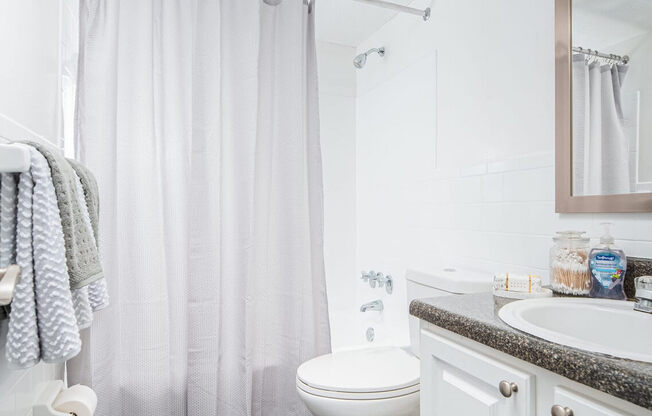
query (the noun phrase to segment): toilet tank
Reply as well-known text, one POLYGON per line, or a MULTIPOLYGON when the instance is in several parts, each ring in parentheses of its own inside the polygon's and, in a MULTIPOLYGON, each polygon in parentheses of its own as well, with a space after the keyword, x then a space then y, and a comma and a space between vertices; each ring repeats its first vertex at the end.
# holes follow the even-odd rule
MULTIPOLYGON (((432 267, 431 269, 419 268, 407 269, 406 274, 407 296, 408 306, 412 300, 417 299, 445 296, 453 296, 462 294, 477 293, 491 291, 493 278, 492 273, 469 269, 453 267, 432 267)), ((409 325, 411 350, 415 355, 420 357, 419 350, 419 319, 409 315, 409 325)))

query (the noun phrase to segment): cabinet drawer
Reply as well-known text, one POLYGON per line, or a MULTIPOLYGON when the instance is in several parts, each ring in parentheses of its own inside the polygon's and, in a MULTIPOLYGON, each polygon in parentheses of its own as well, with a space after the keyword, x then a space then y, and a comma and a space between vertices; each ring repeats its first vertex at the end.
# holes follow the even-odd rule
POLYGON ((421 330, 421 416, 459 415, 488 416, 535 416, 535 380, 534 376, 476 352, 430 332, 421 330), (505 393, 510 397, 505 397, 499 388, 501 382, 514 383, 517 390, 511 393, 508 389, 505 393))
POLYGON ((588 398, 577 393, 571 391, 563 387, 557 386, 554 390, 554 404, 571 409, 574 416, 633 416, 629 414, 619 411, 593 399, 588 398))

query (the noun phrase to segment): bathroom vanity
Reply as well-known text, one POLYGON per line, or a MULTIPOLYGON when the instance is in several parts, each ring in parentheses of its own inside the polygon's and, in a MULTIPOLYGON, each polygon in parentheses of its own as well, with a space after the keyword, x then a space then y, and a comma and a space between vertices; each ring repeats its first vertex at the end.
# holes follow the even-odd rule
POLYGON ((444 414, 459 415, 535 416, 652 416, 652 363, 615 358, 554 343, 511 328, 499 318, 498 312, 509 300, 494 297, 491 293, 474 294, 415 300, 410 304, 410 314, 420 319, 421 391, 421 416, 444 414))

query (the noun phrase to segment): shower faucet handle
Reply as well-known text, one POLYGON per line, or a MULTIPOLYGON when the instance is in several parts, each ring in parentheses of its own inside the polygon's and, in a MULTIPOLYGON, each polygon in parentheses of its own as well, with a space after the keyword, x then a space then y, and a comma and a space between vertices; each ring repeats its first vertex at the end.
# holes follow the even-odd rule
POLYGON ((371 288, 381 287, 385 287, 388 294, 391 294, 393 290, 393 279, 391 275, 386 276, 381 272, 375 272, 371 269, 369 272, 361 271, 361 278, 364 282, 368 282, 371 288))

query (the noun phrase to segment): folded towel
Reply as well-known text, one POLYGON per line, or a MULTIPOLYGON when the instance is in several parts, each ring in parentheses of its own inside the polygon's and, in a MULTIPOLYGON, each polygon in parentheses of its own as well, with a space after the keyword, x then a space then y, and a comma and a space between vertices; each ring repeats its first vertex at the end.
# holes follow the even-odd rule
MULTIPOLYGON (((0 180, 0 268, 5 268, 14 262, 15 250, 15 233, 16 187, 14 175, 12 174, 2 173, 0 180), (1 185, 4 181, 4 186, 1 185)), ((9 313, 10 306, 4 306, 0 308, 0 320, 6 319, 9 313)))
MULTIPOLYGON (((108 292, 104 277, 95 281, 84 287, 72 290, 73 302, 77 319, 80 329, 88 328, 91 324, 93 319, 93 312, 108 306, 108 292)), ((82 186, 82 182, 79 177, 75 173, 76 181, 77 195, 79 199, 79 203, 82 209, 83 224, 90 230, 92 229, 91 219, 84 196, 85 192, 82 186)), ((99 206, 95 201, 93 206, 99 206)))
MULTIPOLYGON (((14 262, 12 260, 15 253, 15 242, 14 238, 15 228, 15 196, 16 186, 12 174, 2 174, 2 178, 6 176, 4 191, 4 198, 0 197, 0 268, 5 268, 14 262)), ((0 306, 0 320, 4 320, 8 317, 10 306, 0 306)))
MULTIPOLYGON (((2 223, 2 199, 0 194, 0 267, 6 262, 3 258, 10 256, 6 253, 11 253, 11 246, 6 246, 5 243, 6 243, 2 237, 5 232, 1 231, 8 225, 2 223)), ((10 306, 0 306, 0 321, 7 319, 10 310, 10 306)), ((0 192, 1 194, 1 178, 0 180, 0 192)), ((10 241, 9 244, 13 244, 10 241)), ((7 217, 12 218, 8 215, 7 217)))
POLYGON ((71 293, 73 306, 77 324, 80 330, 88 328, 91 326, 93 319, 93 310, 89 298, 89 285, 81 288, 72 290, 71 293))
POLYGON ((99 189, 95 178, 91 171, 83 165, 72 159, 68 159, 69 163, 74 170, 80 182, 88 213, 89 213, 89 218, 95 239, 96 243, 98 243, 99 211, 99 189))
MULTIPOLYGON (((64 238, 59 210, 50 168, 44 156, 35 149, 30 148, 31 162, 31 171, 20 174, 17 213, 19 220, 18 231, 15 237, 18 249, 16 260, 24 273, 33 263, 33 291, 36 308, 36 318, 28 311, 35 310, 33 306, 14 301, 11 308, 6 349, 6 356, 10 366, 24 368, 34 364, 35 357, 39 356, 37 349, 40 345, 40 356, 43 361, 50 363, 63 362, 77 355, 81 349, 81 341, 70 288, 64 238), (36 320, 39 343, 27 342, 26 333, 33 339, 33 329, 29 332, 25 328, 33 328, 36 320), (32 244, 31 254, 29 248, 32 244)), ((15 297, 29 296, 28 291, 22 284, 17 287, 15 297)))
MULTIPOLYGON (((75 171, 77 177, 76 186, 77 184, 78 195, 83 195, 84 199, 79 201, 82 208, 82 215, 85 224, 92 229, 96 245, 99 253, 99 242, 98 238, 99 218, 99 190, 94 175, 87 168, 76 161, 69 159, 68 161, 75 171)), ((109 305, 108 289, 106 284, 106 280, 103 278, 93 282, 88 285, 88 297, 90 306, 93 311, 97 311, 109 305)))
POLYGON ((541 277, 531 274, 505 273, 494 275, 493 289, 496 290, 531 293, 540 291, 541 287, 541 277))
POLYGON ((95 241, 92 231, 87 228, 83 221, 82 210, 76 184, 75 171, 60 153, 43 144, 27 142, 31 146, 35 147, 47 160, 55 190, 64 236, 67 265, 70 279, 70 289, 80 288, 102 278, 103 274, 95 241))
MULTIPOLYGON (((99 207, 97 187, 93 176, 86 168, 71 160, 71 164, 79 176, 78 183, 80 187, 79 194, 83 194, 86 200, 83 204, 83 210, 84 222, 92 229, 97 243, 99 207)), ((82 340, 82 349, 79 355, 68 361, 66 365, 68 380, 71 384, 91 384, 88 373, 91 363, 91 338, 88 330, 80 333, 82 340)), ((79 296, 82 300, 88 300, 88 306, 92 309, 90 316, 91 320, 94 312, 109 305, 109 298, 106 283, 106 277, 93 282, 84 288, 73 290, 73 297, 79 296)), ((84 315, 80 316, 82 311, 88 311, 76 304, 75 310, 79 310, 78 319, 81 328, 83 324, 84 315)))
POLYGON ((12 259, 3 254, 0 266, 4 268, 9 264, 18 264, 21 268, 21 278, 15 289, 10 311, 11 318, 6 341, 7 345, 6 356, 10 366, 17 368, 26 368, 37 364, 40 359, 40 350, 37 323, 36 303, 34 289, 32 233, 32 197, 33 183, 30 171, 22 174, 17 191, 14 174, 2 174, 0 197, 0 204, 2 211, 2 217, 0 224, 2 231, 2 246, 6 248, 16 243, 16 257, 12 259))
POLYGON ((5 268, 14 263, 15 258, 16 211, 17 207, 17 188, 15 175, 11 173, 3 173, 0 184, 0 268, 5 268))

